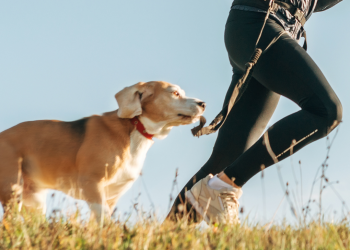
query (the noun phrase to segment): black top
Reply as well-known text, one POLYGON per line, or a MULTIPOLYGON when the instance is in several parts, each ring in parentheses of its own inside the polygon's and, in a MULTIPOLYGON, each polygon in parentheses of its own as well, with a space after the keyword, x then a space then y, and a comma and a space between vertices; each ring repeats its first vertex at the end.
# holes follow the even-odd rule
POLYGON ((314 12, 318 12, 326 10, 332 7, 342 1, 343 0, 318 0, 318 1, 315 8, 314 12))
MULTIPOLYGON (((299 40, 303 34, 304 30, 300 22, 297 21, 294 16, 283 8, 281 6, 276 12, 271 14, 270 17, 274 19, 280 23, 292 38, 299 40)), ((313 12, 318 12, 326 10, 332 7, 343 0, 280 0, 278 1, 289 3, 303 11, 305 14, 306 19, 309 19, 313 12)), ((259 8, 259 1, 265 1, 263 0, 243 0, 237 5, 233 5, 231 9, 235 9, 247 11, 261 12, 266 13, 266 11, 259 8)))

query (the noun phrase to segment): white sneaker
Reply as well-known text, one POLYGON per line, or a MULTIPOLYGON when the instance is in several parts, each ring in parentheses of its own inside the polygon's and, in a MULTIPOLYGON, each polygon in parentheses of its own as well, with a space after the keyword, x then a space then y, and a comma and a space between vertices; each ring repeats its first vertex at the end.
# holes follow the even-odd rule
POLYGON ((235 188, 223 188, 219 190, 212 189, 208 184, 208 181, 214 177, 210 174, 198 182, 188 191, 185 194, 187 200, 204 219, 208 224, 217 222, 231 224, 236 224, 240 223, 238 214, 238 210, 239 204, 235 188))

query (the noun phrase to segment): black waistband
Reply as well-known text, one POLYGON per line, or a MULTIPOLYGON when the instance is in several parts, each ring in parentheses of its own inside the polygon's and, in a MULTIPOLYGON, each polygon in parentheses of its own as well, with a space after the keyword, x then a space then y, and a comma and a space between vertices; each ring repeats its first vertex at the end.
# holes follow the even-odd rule
MULTIPOLYGON (((276 12, 279 6, 287 10, 300 22, 303 27, 306 21, 305 14, 303 11, 296 7, 288 3, 283 2, 275 0, 274 2, 273 0, 272 12, 276 12)), ((234 0, 232 6, 237 5, 243 5, 257 8, 268 11, 269 6, 269 0, 234 0)))

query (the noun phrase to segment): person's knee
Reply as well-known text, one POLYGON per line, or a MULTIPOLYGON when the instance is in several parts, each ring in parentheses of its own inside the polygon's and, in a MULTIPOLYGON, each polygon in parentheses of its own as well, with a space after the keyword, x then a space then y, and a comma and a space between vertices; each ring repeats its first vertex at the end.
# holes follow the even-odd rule
POLYGON ((343 108, 341 103, 337 98, 337 100, 332 102, 328 109, 328 113, 327 118, 329 126, 328 125, 327 134, 328 134, 342 122, 343 108))
POLYGON ((339 125, 342 120, 342 116, 343 112, 342 106, 339 100, 335 95, 334 98, 329 98, 323 99, 316 95, 311 96, 313 97, 308 98, 300 105, 302 109, 309 112, 314 115, 318 116, 322 120, 319 120, 318 130, 319 132, 320 138, 327 136, 333 129, 339 125))

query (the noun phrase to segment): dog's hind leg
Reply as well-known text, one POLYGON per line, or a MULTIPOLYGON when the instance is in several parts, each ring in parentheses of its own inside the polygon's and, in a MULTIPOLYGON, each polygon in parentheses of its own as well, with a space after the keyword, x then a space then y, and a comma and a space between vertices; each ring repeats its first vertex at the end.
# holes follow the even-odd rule
POLYGON ((21 199, 23 189, 22 187, 23 185, 22 172, 22 160, 21 156, 16 153, 10 146, 5 143, 0 143, 0 202, 3 204, 4 208, 8 205, 8 203, 13 196, 14 195, 21 199))
POLYGON ((24 184, 23 187, 23 204, 25 207, 38 209, 42 209, 44 214, 46 213, 46 199, 47 191, 48 190, 39 188, 32 180, 25 175, 23 175, 24 184))

